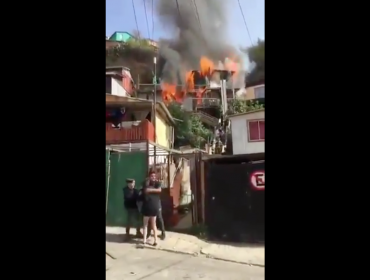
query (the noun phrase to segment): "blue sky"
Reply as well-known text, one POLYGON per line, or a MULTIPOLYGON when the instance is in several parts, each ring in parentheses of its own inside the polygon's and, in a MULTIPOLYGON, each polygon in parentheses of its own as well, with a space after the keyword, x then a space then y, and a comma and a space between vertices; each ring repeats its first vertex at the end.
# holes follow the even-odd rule
MULTIPOLYGON (((125 0, 108 0, 106 3, 106 35, 108 36, 112 35, 115 31, 124 31, 131 32, 136 29, 136 25, 131 1, 125 0)), ((240 0, 253 43, 257 41, 258 38, 263 39, 265 38, 265 5, 264 0, 240 0)), ((231 39, 231 43, 236 47, 243 46, 243 47, 251 45, 238 4, 238 0, 228 0, 230 12, 229 13, 229 35, 231 39)), ((138 19, 139 30, 143 36, 147 37, 147 31, 144 8, 142 0, 134 0, 135 2, 136 15, 138 19)), ((154 22, 155 29, 154 36, 154 40, 167 36, 155 17, 154 22)), ((147 5, 147 10, 150 32, 152 31, 151 22, 151 14, 149 5, 147 5)))

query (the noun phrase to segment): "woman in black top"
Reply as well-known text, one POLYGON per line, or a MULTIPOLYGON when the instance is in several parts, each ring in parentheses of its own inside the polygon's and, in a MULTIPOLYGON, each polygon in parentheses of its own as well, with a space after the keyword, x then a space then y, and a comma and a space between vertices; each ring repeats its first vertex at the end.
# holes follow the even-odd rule
POLYGON ((143 187, 143 202, 142 206, 143 222, 143 229, 144 239, 143 241, 145 245, 147 241, 148 222, 150 222, 151 227, 154 233, 154 241, 153 246, 157 246, 157 235, 156 218, 159 212, 160 198, 161 189, 160 184, 156 179, 156 174, 153 170, 149 175, 149 180, 146 180, 143 187))

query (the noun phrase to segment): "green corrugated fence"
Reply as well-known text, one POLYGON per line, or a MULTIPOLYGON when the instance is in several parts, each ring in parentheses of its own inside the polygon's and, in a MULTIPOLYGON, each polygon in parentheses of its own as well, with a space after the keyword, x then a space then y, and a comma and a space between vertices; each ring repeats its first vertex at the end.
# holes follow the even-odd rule
MULTIPOLYGON (((126 226, 127 214, 123 205, 123 191, 122 191, 126 184, 126 178, 133 178, 136 182, 136 188, 140 188, 146 176, 148 161, 147 152, 119 152, 107 151, 106 176, 107 177, 106 184, 106 195, 108 195, 107 203, 106 224, 108 226, 126 226)), ((141 220, 136 222, 141 224, 141 220)))

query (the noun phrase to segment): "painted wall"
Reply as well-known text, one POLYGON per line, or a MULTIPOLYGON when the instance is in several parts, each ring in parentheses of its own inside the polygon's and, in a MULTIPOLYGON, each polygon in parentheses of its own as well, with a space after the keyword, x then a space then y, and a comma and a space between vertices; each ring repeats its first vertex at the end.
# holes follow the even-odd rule
POLYGON ((265 85, 257 85, 259 86, 255 86, 246 88, 246 92, 245 97, 248 101, 250 99, 254 99, 256 98, 255 93, 255 88, 260 87, 265 85))
POLYGON ((109 93, 113 95, 121 96, 125 97, 126 96, 131 96, 132 87, 131 84, 131 76, 124 76, 121 81, 121 79, 118 79, 110 76, 106 76, 106 93, 109 93))
POLYGON ((157 140, 156 138, 158 144, 167 148, 171 147, 170 146, 170 141, 172 134, 170 125, 168 124, 167 123, 162 116, 157 115, 156 118, 156 134, 157 140))
POLYGON ((232 141, 233 143, 233 154, 242 154, 265 153, 265 141, 257 142, 248 142, 248 128, 247 121, 250 120, 261 119, 265 119, 265 112, 263 111, 261 112, 251 113, 231 118, 232 141))
POLYGON ((112 84, 111 82, 112 87, 112 91, 111 94, 114 95, 121 96, 126 97, 124 96, 129 96, 126 91, 123 87, 122 85, 122 81, 114 78, 112 78, 112 84))
POLYGON ((122 80, 118 79, 108 76, 106 76, 105 79, 105 93, 109 93, 113 95, 122 96, 130 96, 131 86, 130 87, 131 83, 130 77, 124 77, 122 80), (125 83, 126 84, 126 88, 122 85, 125 83))

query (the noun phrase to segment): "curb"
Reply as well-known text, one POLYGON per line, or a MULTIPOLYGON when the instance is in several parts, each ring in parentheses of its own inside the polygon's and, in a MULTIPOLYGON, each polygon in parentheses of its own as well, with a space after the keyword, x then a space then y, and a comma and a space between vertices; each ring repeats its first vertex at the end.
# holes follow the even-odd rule
POLYGON ((219 258, 215 257, 208 257, 210 258, 223 261, 234 263, 246 265, 260 267, 264 268, 265 266, 266 265, 251 263, 239 261, 236 261, 228 259, 219 258))
POLYGON ((172 249, 160 248, 159 246, 159 248, 148 246, 144 246, 141 248, 146 249, 148 249, 162 251, 173 253, 192 256, 197 256, 199 255, 199 251, 195 252, 188 252, 180 251, 172 249))
POLYGON ((202 250, 192 253, 188 252, 178 251, 170 249, 162 248, 158 248, 146 246, 142 248, 145 249, 143 248, 147 249, 156 250, 179 254, 192 256, 196 257, 199 256, 204 256, 204 257, 213 259, 223 261, 240 264, 252 266, 261 267, 265 268, 265 265, 255 263, 239 261, 232 260, 219 257, 214 257, 208 254, 202 253, 202 250))
POLYGON ((206 257, 209 258, 217 260, 229 262, 234 263, 246 265, 260 267, 265 267, 265 265, 259 264, 248 262, 238 261, 227 259, 220 257, 215 257, 209 254, 204 253, 201 251, 200 253, 206 257))

